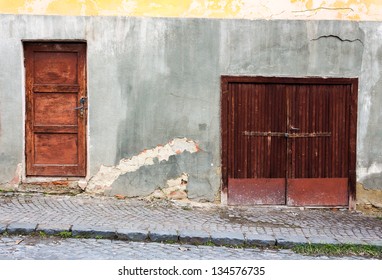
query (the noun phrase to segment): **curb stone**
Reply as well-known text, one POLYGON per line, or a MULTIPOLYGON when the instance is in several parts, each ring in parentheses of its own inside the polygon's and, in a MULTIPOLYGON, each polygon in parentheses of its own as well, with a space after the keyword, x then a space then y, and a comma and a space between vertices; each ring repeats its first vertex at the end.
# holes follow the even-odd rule
POLYGON ((91 227, 87 226, 73 225, 72 228, 72 236, 74 237, 78 237, 82 236, 95 238, 99 237, 106 238, 114 239, 117 237, 116 234, 116 230, 114 229, 99 227, 91 227))
POLYGON ((29 234, 34 233, 37 227, 37 224, 26 223, 22 223, 14 222, 15 223, 10 223, 7 227, 7 232, 10 234, 29 234))
POLYGON ((369 245, 374 246, 378 246, 382 247, 382 240, 378 241, 374 242, 376 241, 370 241, 366 243, 369 245))
POLYGON ((158 231, 152 232, 150 231, 148 235, 150 240, 154 242, 176 242, 180 239, 179 238, 177 231, 173 230, 168 230, 170 231, 158 231))
POLYGON ((245 241, 244 235, 240 232, 212 232, 211 235, 211 242, 217 245, 230 245, 234 246, 239 245, 244 245, 245 241))
POLYGON ((192 244, 203 244, 208 242, 211 240, 210 236, 207 232, 203 231, 180 231, 179 234, 179 241, 182 242, 192 244))
POLYGON ((246 233, 245 236, 246 244, 249 245, 254 246, 252 245, 259 246, 275 246, 276 244, 276 239, 270 235, 262 235, 250 233, 246 233))
POLYGON ((39 232, 39 231, 43 232, 48 235, 56 235, 62 232, 69 232, 71 229, 71 225, 58 225, 42 224, 38 224, 36 231, 39 232))
POLYGON ((340 236, 341 237, 337 237, 338 242, 341 244, 360 245, 367 245, 368 243, 362 240, 356 239, 353 238, 340 236))
POLYGON ((290 248, 296 245, 300 245, 307 244, 309 243, 307 239, 303 236, 276 236, 276 245, 288 248, 290 248))
POLYGON ((308 239, 310 244, 316 245, 325 244, 332 244, 337 245, 340 243, 335 239, 330 237, 324 236, 317 236, 313 237, 309 237, 308 239))
POLYGON ((1 224, 0 222, 0 234, 3 234, 6 230, 7 225, 5 224, 1 224))
POLYGON ((148 231, 140 230, 132 230, 124 228, 122 229, 117 229, 116 234, 118 239, 122 240, 137 241, 144 241, 148 239, 148 231))

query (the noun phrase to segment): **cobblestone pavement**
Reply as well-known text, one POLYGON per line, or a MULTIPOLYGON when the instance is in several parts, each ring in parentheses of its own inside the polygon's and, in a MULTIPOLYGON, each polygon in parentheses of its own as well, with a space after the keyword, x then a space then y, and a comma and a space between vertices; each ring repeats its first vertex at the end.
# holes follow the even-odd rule
POLYGON ((140 241, 149 240, 158 242, 165 241, 180 241, 186 243, 204 243, 209 241, 219 245, 223 244, 238 245, 245 243, 253 245, 278 245, 286 247, 302 243, 338 243, 382 245, 382 219, 344 210, 287 208, 283 207, 225 207, 212 204, 193 204, 160 200, 151 202, 135 199, 119 200, 114 198, 100 197, 92 197, 87 195, 69 196, 26 195, 2 194, 0 198, 0 233, 6 231, 12 234, 27 234, 37 231, 42 231, 48 234, 54 234, 64 231, 70 231, 75 236, 100 237, 114 239, 124 239, 132 241, 140 241))
POLYGON ((210 246, 202 246, 171 244, 140 242, 133 242, 116 240, 78 239, 71 238, 67 239, 63 239, 55 237, 42 238, 27 236, 11 236, 0 238, 0 260, 98 260, 100 259, 105 260, 316 260, 339 259, 365 259, 361 257, 348 257, 338 258, 322 256, 313 257, 300 255, 295 253, 288 249, 277 250, 261 249, 237 249, 224 247, 210 246))

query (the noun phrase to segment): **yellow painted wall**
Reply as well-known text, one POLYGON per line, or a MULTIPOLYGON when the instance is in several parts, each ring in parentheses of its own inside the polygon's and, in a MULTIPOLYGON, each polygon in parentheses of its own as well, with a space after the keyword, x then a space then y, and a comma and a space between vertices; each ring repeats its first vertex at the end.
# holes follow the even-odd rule
POLYGON ((234 18, 257 19, 329 19, 352 20, 382 20, 382 0, 153 0, 149 1, 145 0, 0 0, 0 13, 13 14, 33 14, 56 15, 77 15, 92 16, 96 15, 109 16, 119 15, 130 16, 165 17, 192 17, 215 18, 234 18))

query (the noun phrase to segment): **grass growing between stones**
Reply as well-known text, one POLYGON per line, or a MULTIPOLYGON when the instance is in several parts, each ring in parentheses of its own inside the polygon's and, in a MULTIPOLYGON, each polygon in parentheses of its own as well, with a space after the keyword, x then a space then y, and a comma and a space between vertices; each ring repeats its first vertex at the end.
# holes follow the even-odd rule
POLYGON ((63 231, 59 233, 56 235, 62 238, 70 238, 72 237, 72 233, 68 231, 63 231))
POLYGON ((316 255, 337 256, 354 256, 371 257, 375 258, 382 259, 382 246, 362 245, 340 244, 336 245, 332 244, 307 244, 305 245, 298 245, 293 247, 292 251, 299 254, 307 255, 311 255, 318 256, 316 255))
POLYGON ((46 233, 42 231, 38 231, 38 236, 42 238, 46 238, 47 236, 47 234, 46 233))
POLYGON ((177 244, 180 242, 172 240, 171 240, 167 240, 162 242, 165 244, 177 244))
POLYGON ((205 246, 216 246, 215 243, 212 242, 212 241, 208 241, 203 244, 205 246))

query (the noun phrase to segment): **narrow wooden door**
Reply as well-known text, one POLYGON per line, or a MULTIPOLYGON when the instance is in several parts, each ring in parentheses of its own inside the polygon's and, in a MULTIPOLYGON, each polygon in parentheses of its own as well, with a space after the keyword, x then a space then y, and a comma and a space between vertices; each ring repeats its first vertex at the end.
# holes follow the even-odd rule
POLYGON ((229 203, 234 204, 285 204, 286 187, 285 180, 287 169, 287 140, 285 136, 287 128, 287 101, 285 89, 285 85, 273 84, 266 85, 261 83, 247 83, 233 82, 228 84, 226 105, 227 126, 222 131, 227 133, 223 137, 229 139, 223 149, 223 162, 227 162, 227 166, 223 163, 227 177, 223 179, 228 185, 229 203))
POLYGON ((264 204, 285 204, 295 206, 345 206, 355 194, 356 113, 357 79, 291 78, 242 77, 222 77, 222 155, 223 187, 228 189, 228 203, 241 205, 264 204))
POLYGON ((300 83, 287 85, 288 111, 288 153, 287 196, 286 204, 293 206, 347 206, 349 199, 349 183, 350 170, 356 166, 351 166, 350 140, 355 141, 354 136, 350 137, 351 103, 351 99, 353 94, 352 85, 347 83, 343 80, 323 80, 311 79, 308 84, 300 83))
POLYGON ((86 97, 86 43, 48 43, 24 42, 26 84, 26 176, 86 176, 86 171, 86 97))

